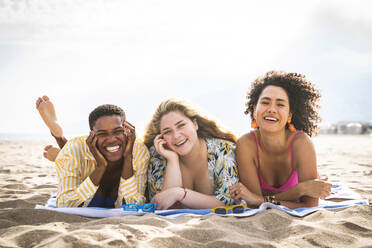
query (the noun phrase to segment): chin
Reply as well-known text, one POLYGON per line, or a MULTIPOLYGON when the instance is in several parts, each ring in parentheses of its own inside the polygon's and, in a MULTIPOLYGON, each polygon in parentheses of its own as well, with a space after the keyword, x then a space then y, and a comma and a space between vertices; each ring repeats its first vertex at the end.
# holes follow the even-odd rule
POLYGON ((184 149, 176 151, 176 153, 180 156, 184 156, 188 155, 191 151, 191 148, 187 148, 185 149, 184 149))
POLYGON ((265 127, 261 128, 260 126, 261 130, 262 131, 272 133, 280 132, 281 131, 285 130, 283 127, 283 129, 275 127, 271 127, 263 128, 265 127))
POLYGON ((122 157, 121 155, 110 155, 108 156, 106 155, 104 156, 107 161, 110 162, 115 162, 119 161, 122 157))
POLYGON ((114 158, 116 159, 110 158, 111 159, 107 158, 106 160, 111 163, 114 163, 120 161, 121 158, 114 158))

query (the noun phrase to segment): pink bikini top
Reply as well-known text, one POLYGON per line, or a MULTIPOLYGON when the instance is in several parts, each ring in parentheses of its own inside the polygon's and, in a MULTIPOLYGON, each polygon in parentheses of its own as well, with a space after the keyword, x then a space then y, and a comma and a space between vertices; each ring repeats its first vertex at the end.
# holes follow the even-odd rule
POLYGON ((297 134, 302 133, 302 131, 299 131, 295 133, 290 144, 290 157, 292 168, 292 172, 288 179, 284 184, 277 188, 274 187, 266 183, 263 178, 260 172, 260 167, 259 152, 257 139, 254 133, 254 131, 251 132, 251 133, 256 143, 257 153, 258 166, 257 171, 258 176, 261 188, 261 189, 271 191, 285 191, 297 184, 298 184, 298 172, 294 166, 293 158, 292 145, 295 138, 297 134))

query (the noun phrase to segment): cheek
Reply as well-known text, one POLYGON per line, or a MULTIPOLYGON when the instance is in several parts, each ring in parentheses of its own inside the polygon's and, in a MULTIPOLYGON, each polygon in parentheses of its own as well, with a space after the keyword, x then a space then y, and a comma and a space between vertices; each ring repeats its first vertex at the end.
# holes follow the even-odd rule
POLYGON ((284 116, 289 117, 289 113, 288 109, 283 109, 279 112, 284 116))
POLYGON ((119 136, 118 135, 118 139, 124 143, 124 145, 127 141, 127 136, 123 134, 119 136))
POLYGON ((103 145, 104 139, 102 138, 97 138, 97 141, 96 146, 98 149, 98 150, 102 152, 103 150, 103 145))
POLYGON ((186 133, 187 133, 187 134, 190 138, 197 139, 198 137, 197 130, 195 128, 192 128, 188 129, 186 133))
POLYGON ((257 114, 261 112, 265 109, 265 106, 261 104, 257 106, 255 110, 256 115, 257 114))
POLYGON ((164 142, 165 140, 167 143, 168 144, 172 143, 171 142, 171 136, 167 134, 165 135, 163 135, 164 142))

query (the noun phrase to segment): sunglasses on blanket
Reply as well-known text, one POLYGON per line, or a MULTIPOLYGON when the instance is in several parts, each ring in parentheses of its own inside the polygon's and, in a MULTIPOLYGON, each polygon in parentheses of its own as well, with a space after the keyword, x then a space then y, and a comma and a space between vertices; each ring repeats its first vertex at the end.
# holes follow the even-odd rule
POLYGON ((150 212, 154 213, 156 208, 156 203, 146 203, 141 205, 135 204, 123 204, 122 207, 124 211, 137 211, 142 210, 142 212, 150 212))
POLYGON ((246 205, 242 204, 241 204, 238 205, 224 206, 212 208, 211 211, 217 214, 221 214, 236 213, 242 213, 245 211, 246 205))

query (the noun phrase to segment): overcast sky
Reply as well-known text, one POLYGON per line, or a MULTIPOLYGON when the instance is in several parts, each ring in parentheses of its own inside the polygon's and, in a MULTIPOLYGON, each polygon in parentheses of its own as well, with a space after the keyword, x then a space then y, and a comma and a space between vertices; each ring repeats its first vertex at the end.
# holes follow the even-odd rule
POLYGON ((161 100, 172 97, 185 99, 239 135, 249 130, 250 119, 243 114, 246 93, 252 80, 270 70, 274 69, 305 74, 322 92, 321 113, 324 122, 335 122, 345 120, 372 121, 372 28, 371 1, 224 1, 212 0, 184 1, 168 0, 164 1, 40 0, 0 0, 0 133, 48 133, 35 108, 35 100, 42 95, 48 95, 55 102, 58 117, 68 137, 88 133, 88 115, 93 108, 104 103, 112 103, 123 107, 130 121, 135 124, 141 135, 154 110, 161 100))

